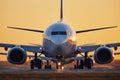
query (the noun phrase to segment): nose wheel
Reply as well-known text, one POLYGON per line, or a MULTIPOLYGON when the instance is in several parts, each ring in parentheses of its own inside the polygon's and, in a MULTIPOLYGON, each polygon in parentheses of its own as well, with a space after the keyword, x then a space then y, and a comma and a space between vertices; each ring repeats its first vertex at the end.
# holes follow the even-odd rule
POLYGON ((56 69, 63 69, 64 68, 62 62, 57 62, 56 65, 56 69))

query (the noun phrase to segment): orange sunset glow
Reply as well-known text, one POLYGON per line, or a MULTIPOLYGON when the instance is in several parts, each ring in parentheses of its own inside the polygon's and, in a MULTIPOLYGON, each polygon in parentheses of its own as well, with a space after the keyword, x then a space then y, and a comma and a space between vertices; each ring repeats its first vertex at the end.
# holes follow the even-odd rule
MULTIPOLYGON (((59 21, 59 17, 60 13, 59 12, 60 4, 60 0, 0 0, 0 43, 6 43, 23 44, 27 44, 31 43, 38 44, 42 44, 42 42, 43 34, 39 33, 29 32, 25 31, 15 30, 7 28, 7 26, 11 26, 28 28, 44 30, 51 24, 55 22, 59 21)), ((117 28, 113 29, 99 31, 91 32, 87 33, 77 34, 77 44, 79 45, 84 44, 99 43, 97 44, 104 43, 109 43, 120 42, 120 0, 63 0, 64 2, 64 18, 63 22, 67 23, 68 24, 76 30, 82 30, 86 29, 103 27, 112 26, 118 26, 117 28)), ((2 48, 0 48, 0 52, 1 52, 5 50, 2 48)), ((0 56, 0 60, 3 59, 1 58, 5 56, 0 56)), ((120 58, 120 56, 115 57, 118 58, 120 58)), ((120 49, 118 50, 119 52, 120 50, 120 49)))

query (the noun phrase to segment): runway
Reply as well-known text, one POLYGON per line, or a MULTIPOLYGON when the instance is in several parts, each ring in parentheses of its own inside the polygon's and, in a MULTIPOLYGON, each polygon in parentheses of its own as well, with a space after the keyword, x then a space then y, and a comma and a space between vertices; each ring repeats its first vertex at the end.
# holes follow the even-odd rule
POLYGON ((54 65, 51 66, 53 66, 51 70, 48 69, 46 70, 45 71, 44 66, 42 70, 34 69, 36 70, 30 70, 29 63, 29 62, 23 65, 13 65, 7 62, 0 62, 0 80, 118 80, 120 79, 119 75, 120 77, 120 68, 119 61, 117 61, 111 64, 103 65, 95 64, 93 68, 91 69, 75 69, 73 68, 73 64, 71 64, 65 65, 65 66, 64 70, 59 70, 55 69, 54 65))
POLYGON ((104 65, 94 64, 93 68, 91 69, 86 69, 88 68, 82 69, 74 69, 73 66, 75 64, 71 64, 65 65, 63 70, 59 70, 55 69, 55 65, 54 64, 51 70, 47 69, 46 71, 45 69, 37 70, 39 69, 31 70, 29 66, 30 65, 29 62, 23 65, 13 65, 7 62, 0 62, 0 74, 3 74, 1 73, 5 74, 9 73, 10 74, 21 74, 36 73, 120 73, 120 64, 119 66, 120 61, 119 60, 117 61, 112 62, 114 63, 104 65))
POLYGON ((74 74, 79 73, 120 73, 120 70, 107 70, 95 69, 87 70, 89 69, 79 70, 78 69, 76 70, 72 69, 74 70, 0 70, 0 74, 26 74, 30 73, 28 74, 35 73, 48 73, 46 74, 51 73, 49 74, 54 73, 76 73, 74 74))
POLYGON ((17 68, 19 69, 15 68, 17 69, 0 69, 0 75, 1 73, 4 74, 9 74, 7 73, 12 74, 22 74, 35 73, 120 73, 120 68, 115 68, 112 66, 103 66, 105 67, 99 66, 100 67, 95 66, 95 67, 92 68, 94 69, 76 69, 70 68, 72 69, 68 68, 70 69, 58 70, 60 69, 56 70, 58 69, 53 69, 49 70, 51 69, 45 69, 47 70, 43 69, 40 70, 36 69, 32 70, 28 68, 22 68, 24 69, 17 68))
POLYGON ((119 75, 120 77, 120 70, 107 70, 95 69, 87 70, 89 69, 80 70, 76 70, 72 69, 72 70, 67 69, 63 70, 39 70, 35 69, 37 70, 0 70, 0 80, 118 80, 120 79, 119 75))

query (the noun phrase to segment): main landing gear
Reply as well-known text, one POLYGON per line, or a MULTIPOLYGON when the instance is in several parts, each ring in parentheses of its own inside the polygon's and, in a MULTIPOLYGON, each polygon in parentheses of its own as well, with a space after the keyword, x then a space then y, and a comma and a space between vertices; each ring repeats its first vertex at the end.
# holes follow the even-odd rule
POLYGON ((63 69, 64 68, 63 65, 63 61, 62 63, 63 57, 62 55, 56 55, 57 60, 56 65, 56 69, 63 69))
POLYGON ((51 65, 49 64, 49 60, 47 60, 47 64, 45 65, 45 69, 51 69, 51 65))
POLYGON ((74 65, 74 69, 82 69, 86 68, 91 69, 93 65, 93 61, 89 56, 88 58, 88 53, 86 51, 84 58, 84 60, 78 60, 76 61, 76 65, 74 65))
MULTIPOLYGON (((43 61, 37 58, 37 53, 35 53, 35 58, 32 60, 31 61, 30 65, 31 69, 34 69, 36 66, 38 69, 42 69, 43 63, 43 61)), ((51 69, 51 66, 49 60, 47 60, 46 65, 43 67, 46 69, 51 69)))
POLYGON ((37 53, 35 53, 35 58, 32 60, 31 61, 30 65, 31 69, 34 69, 36 67, 39 69, 43 68, 42 67, 42 60, 38 59, 37 57, 37 53))
POLYGON ((35 68, 33 67, 38 67, 36 68, 41 69, 42 67, 42 60, 36 59, 38 60, 33 59, 35 60, 31 60, 31 65, 30 65, 32 70, 33 69, 35 68))

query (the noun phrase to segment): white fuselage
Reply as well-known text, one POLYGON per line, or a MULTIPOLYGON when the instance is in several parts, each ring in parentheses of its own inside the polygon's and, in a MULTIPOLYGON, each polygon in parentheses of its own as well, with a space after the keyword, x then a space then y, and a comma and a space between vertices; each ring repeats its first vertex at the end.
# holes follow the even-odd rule
POLYGON ((60 22, 53 24, 48 27, 44 34, 43 47, 44 53, 45 51, 45 56, 53 58, 57 58, 58 56, 64 58, 69 58, 74 56, 76 51, 76 34, 74 30, 68 25, 65 24, 61 22, 60 22))

